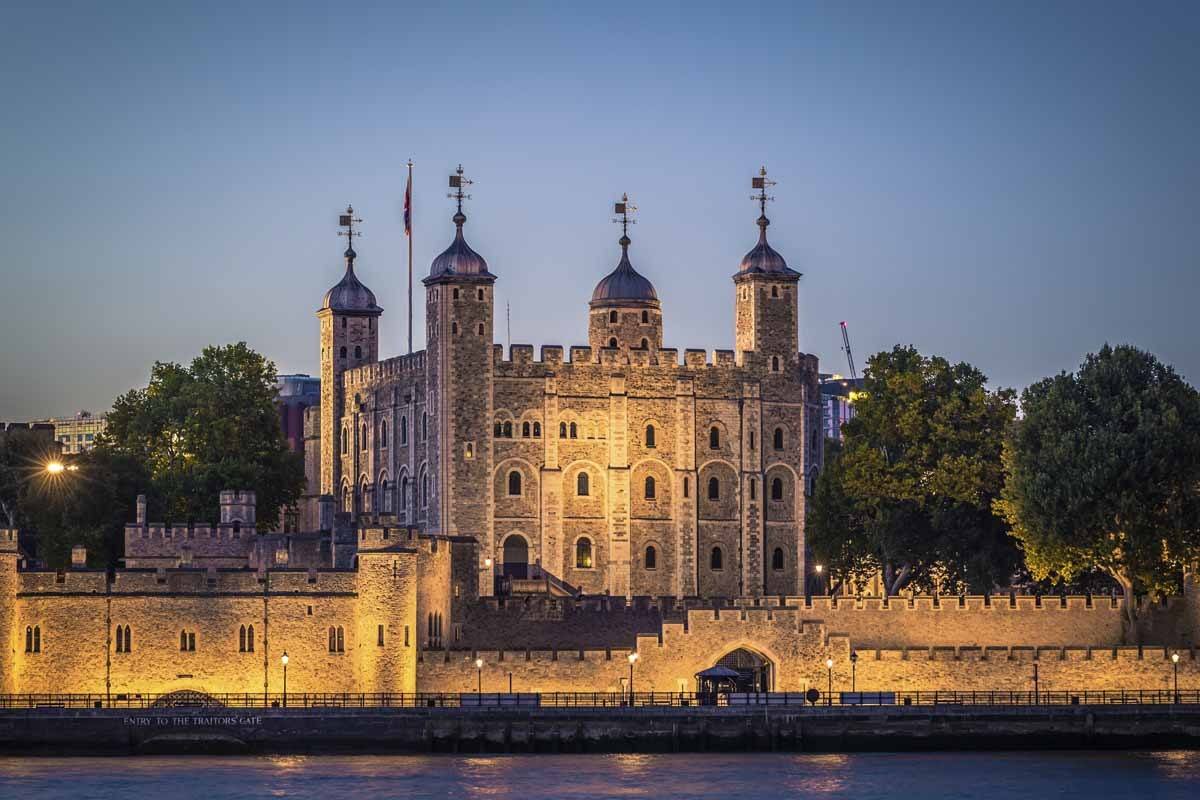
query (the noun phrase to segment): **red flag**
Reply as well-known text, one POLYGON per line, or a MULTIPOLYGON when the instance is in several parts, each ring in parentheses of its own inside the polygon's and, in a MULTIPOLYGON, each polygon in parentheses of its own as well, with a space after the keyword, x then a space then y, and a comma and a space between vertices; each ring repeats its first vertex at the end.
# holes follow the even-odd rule
POLYGON ((404 203, 404 226, 406 236, 411 236, 411 174, 407 182, 404 203))

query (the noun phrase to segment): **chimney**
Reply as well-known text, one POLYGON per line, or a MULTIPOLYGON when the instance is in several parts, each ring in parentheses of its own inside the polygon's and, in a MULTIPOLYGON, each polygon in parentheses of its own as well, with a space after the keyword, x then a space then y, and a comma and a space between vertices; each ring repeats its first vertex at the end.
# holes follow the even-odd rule
POLYGON ((138 494, 136 501, 136 524, 139 526, 146 526, 147 507, 146 496, 143 494, 138 494))
POLYGON ((86 568, 87 564, 87 551, 85 546, 79 544, 72 546, 71 555, 72 568, 86 568))

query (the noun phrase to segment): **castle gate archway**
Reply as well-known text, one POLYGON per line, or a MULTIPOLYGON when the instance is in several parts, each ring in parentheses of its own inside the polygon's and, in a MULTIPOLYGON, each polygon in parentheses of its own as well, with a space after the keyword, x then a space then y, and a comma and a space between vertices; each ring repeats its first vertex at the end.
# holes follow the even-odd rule
POLYGON ((746 648, 739 648, 720 658, 714 666, 721 666, 738 673, 738 677, 731 679, 733 685, 732 690, 736 692, 769 692, 772 687, 772 664, 766 657, 746 648))
POLYGON ((509 578, 524 579, 528 578, 529 568, 529 549, 527 540, 521 534, 511 534, 503 542, 503 575, 509 578))

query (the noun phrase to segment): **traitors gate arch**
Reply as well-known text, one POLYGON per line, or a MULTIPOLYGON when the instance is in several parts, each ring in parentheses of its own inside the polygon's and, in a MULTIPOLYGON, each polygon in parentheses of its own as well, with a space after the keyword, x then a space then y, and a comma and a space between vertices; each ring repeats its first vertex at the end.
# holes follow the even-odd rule
POLYGON ((767 692, 773 689, 773 666, 770 660, 755 651, 742 647, 732 651, 719 659, 714 666, 725 667, 738 673, 738 677, 732 680, 733 686, 732 690, 738 692, 767 692))

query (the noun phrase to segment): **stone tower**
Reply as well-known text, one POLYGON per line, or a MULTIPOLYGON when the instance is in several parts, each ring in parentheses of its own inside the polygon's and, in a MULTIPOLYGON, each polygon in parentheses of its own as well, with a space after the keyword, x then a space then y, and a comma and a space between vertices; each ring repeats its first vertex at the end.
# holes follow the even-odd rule
POLYGON ((742 363, 746 352, 756 352, 769 371, 778 372, 785 370, 798 351, 798 281, 802 274, 790 269, 782 256, 769 245, 766 232, 770 223, 765 214, 765 204, 770 199, 765 192, 768 183, 765 168, 754 181, 754 187, 762 191, 756 198, 760 203, 760 216, 757 221, 760 232, 758 244, 742 259, 738 272, 732 277, 735 284, 735 353, 738 364, 742 363))
POLYGON ((636 209, 625 197, 614 205, 624 232, 620 239, 621 257, 616 268, 599 282, 595 288, 589 306, 589 343, 595 358, 599 359, 602 349, 614 349, 627 355, 630 349, 647 350, 655 354, 663 345, 661 304, 651 282, 635 270, 630 261, 628 251, 631 241, 627 234, 630 212, 636 209))
POLYGON ((16 628, 18 579, 18 531, 14 529, 0 529, 0 617, 4 620, 0 627, 0 693, 9 694, 14 692, 14 678, 20 633, 16 628))
POLYGON ((348 497, 343 494, 342 479, 343 455, 356 453, 353 426, 343 432, 343 375, 347 369, 376 362, 378 358, 378 320, 384 309, 378 307, 374 293, 357 279, 354 267, 356 253, 353 248, 354 224, 360 221, 353 217, 353 209, 349 207, 340 220, 349 243, 344 254, 346 262, 345 273, 341 280, 325 294, 324 301, 317 313, 320 327, 321 350, 320 375, 321 382, 320 449, 320 494, 335 495, 340 510, 355 511, 350 505, 353 489, 348 497))
MULTIPOLYGON (((455 238, 448 248, 433 260, 429 276, 422 281, 426 285, 428 450, 426 528, 433 532, 473 536, 480 542, 480 559, 493 557, 492 518, 493 319, 495 275, 491 274, 483 257, 471 249, 464 238, 463 187, 471 182, 462 177, 462 167, 450 180, 458 203, 455 238)), ((485 581, 485 592, 491 581, 485 581)))

